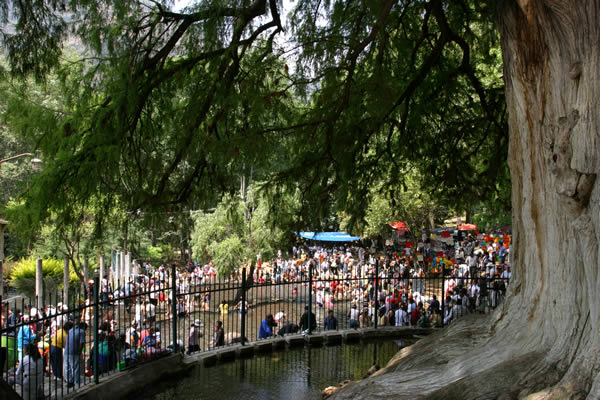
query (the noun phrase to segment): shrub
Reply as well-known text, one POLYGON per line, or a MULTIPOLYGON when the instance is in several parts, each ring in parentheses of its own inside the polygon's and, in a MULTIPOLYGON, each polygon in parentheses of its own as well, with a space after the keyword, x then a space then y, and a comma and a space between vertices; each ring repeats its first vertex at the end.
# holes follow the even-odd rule
MULTIPOLYGON (((22 259, 13 266, 10 271, 9 282, 18 292, 26 296, 33 298, 35 293, 36 260, 31 258, 29 259, 22 259)), ((63 261, 54 259, 42 259, 42 268, 44 292, 48 295, 55 292, 63 287, 63 274, 64 266, 63 261)), ((79 284, 79 279, 72 269, 70 272, 70 286, 79 284)))
POLYGON ((142 252, 142 256, 151 260, 161 260, 163 253, 163 249, 160 247, 149 246, 142 252))

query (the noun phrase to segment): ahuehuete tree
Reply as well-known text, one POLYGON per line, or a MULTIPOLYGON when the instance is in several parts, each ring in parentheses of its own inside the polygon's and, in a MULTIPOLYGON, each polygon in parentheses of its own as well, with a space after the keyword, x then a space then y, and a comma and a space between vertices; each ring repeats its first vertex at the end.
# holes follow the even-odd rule
MULTIPOLYGON (((514 233, 513 278, 506 303, 490 317, 468 318, 400 353, 397 362, 369 381, 352 386, 337 395, 341 398, 382 396, 414 398, 496 398, 500 396, 542 398, 599 398, 598 260, 599 195, 595 185, 598 157, 600 3, 592 0, 547 0, 299 1, 289 17, 288 36, 283 37, 278 0, 199 1, 176 13, 160 1, 74 0, 69 2, 24 0, 1 4, 0 12, 15 22, 15 34, 5 33, 4 42, 13 74, 44 76, 55 69, 79 72, 81 79, 65 79, 65 103, 76 111, 70 115, 56 115, 52 123, 32 128, 46 157, 54 158, 25 200, 43 209, 68 211, 67 198, 84 203, 102 190, 142 208, 181 204, 191 197, 206 198, 230 189, 245 166, 263 166, 272 189, 287 186, 300 190, 303 222, 329 215, 328 203, 360 219, 369 201, 370 184, 384 178, 397 185, 408 162, 418 166, 429 185, 452 199, 463 195, 475 200, 493 189, 507 153, 511 171, 514 233), (88 53, 86 61, 61 65, 60 48, 69 32, 88 53), (504 69, 500 68, 498 47, 501 42, 504 69), (282 51, 275 38, 287 42, 282 51)), ((28 107, 12 108, 16 119, 26 119, 28 107)))

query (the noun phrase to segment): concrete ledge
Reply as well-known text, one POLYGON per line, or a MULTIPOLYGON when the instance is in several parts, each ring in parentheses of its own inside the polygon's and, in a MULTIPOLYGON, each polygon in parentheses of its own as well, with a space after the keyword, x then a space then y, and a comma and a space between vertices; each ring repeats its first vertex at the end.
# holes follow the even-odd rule
POLYGON ((211 367, 219 361, 233 360, 237 357, 241 358, 250 357, 257 353, 270 353, 274 348, 283 349, 287 343, 288 347, 313 346, 319 346, 325 343, 329 345, 357 342, 363 339, 368 340, 380 338, 406 338, 414 336, 425 336, 437 330, 408 327, 380 327, 377 329, 371 328, 356 330, 348 330, 319 332, 312 335, 292 335, 253 342, 246 346, 237 345, 204 352, 196 353, 185 357, 180 353, 174 354, 145 363, 115 374, 101 377, 99 385, 90 384, 64 397, 70 399, 95 400, 115 400, 145 397, 145 391, 151 382, 165 382, 182 377, 195 366, 211 367))
POLYGON ((203 366, 207 366, 207 367, 216 365, 217 359, 217 355, 214 353, 209 353, 200 359, 203 366))
POLYGON ((260 353, 267 353, 272 351, 273 349, 272 341, 270 340, 266 340, 262 341, 256 342, 254 344, 255 352, 260 353))
POLYGON ((361 337, 361 332, 357 331, 359 330, 356 330, 352 331, 347 331, 343 333, 344 339, 344 341, 349 343, 354 342, 360 341, 361 337))
POLYGON ((327 345, 337 345, 342 343, 342 341, 343 337, 341 333, 337 332, 331 332, 324 335, 325 341, 327 345))
POLYGON ((300 335, 292 335, 288 336, 285 336, 285 339, 288 344, 289 347, 297 347, 302 346, 306 343, 305 342, 304 336, 300 335))
POLYGON ((286 341, 284 337, 277 337, 277 338, 272 340, 273 349, 277 350, 282 349, 284 349, 286 346, 286 341))
POLYGON ((233 348, 227 348, 216 351, 217 356, 220 362, 221 361, 228 361, 235 360, 236 356, 236 349, 232 347, 233 348))
POLYGON ((237 356, 240 358, 248 358, 253 356, 254 354, 254 347, 252 346, 241 346, 237 348, 237 356))
POLYGON ((136 392, 143 388, 153 381, 164 381, 181 374, 189 369, 190 365, 183 362, 183 356, 179 353, 142 364, 122 372, 101 380, 101 385, 95 385, 91 384, 64 397, 68 399, 91 400, 111 400, 133 398, 137 398, 136 392))
POLYGON ((311 346, 321 346, 324 342, 324 336, 321 334, 313 334, 311 335, 306 335, 305 338, 306 343, 311 346))
POLYGON ((375 328, 364 328, 359 332, 361 332, 361 336, 366 339, 380 337, 383 332, 380 333, 378 329, 377 331, 375 328))

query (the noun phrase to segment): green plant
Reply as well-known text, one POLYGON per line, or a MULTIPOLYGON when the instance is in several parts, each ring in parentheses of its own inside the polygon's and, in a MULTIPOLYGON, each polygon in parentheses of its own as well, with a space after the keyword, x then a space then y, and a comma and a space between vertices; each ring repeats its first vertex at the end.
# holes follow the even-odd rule
POLYGON ((162 247, 152 246, 148 246, 147 248, 143 248, 142 251, 142 257, 145 258, 152 260, 158 260, 162 259, 163 253, 163 249, 162 247))
MULTIPOLYGON (((9 280, 10 285, 16 288, 18 292, 26 296, 31 297, 35 296, 36 260, 32 258, 27 259, 22 259, 13 266, 10 271, 9 280)), ((52 259, 42 259, 42 264, 43 284, 45 293, 52 293, 62 288, 63 284, 63 276, 64 266, 63 261, 52 259)), ((75 272, 71 270, 69 280, 71 285, 75 285, 80 282, 75 272)))

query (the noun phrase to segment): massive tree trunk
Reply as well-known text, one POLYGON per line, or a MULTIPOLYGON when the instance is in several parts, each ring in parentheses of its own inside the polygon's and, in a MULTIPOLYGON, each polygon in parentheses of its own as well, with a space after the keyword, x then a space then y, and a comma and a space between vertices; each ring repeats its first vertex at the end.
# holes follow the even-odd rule
POLYGON ((600 231, 600 192, 595 182, 600 163, 600 2, 596 0, 499 0, 498 16, 502 42, 510 134, 509 160, 512 178, 513 224, 514 235, 513 278, 505 304, 491 316, 465 318, 445 331, 432 336, 398 354, 389 366, 373 377, 338 392, 338 398, 405 398, 524 398, 537 399, 600 398, 600 341, 599 311, 600 289, 598 238, 600 231))

